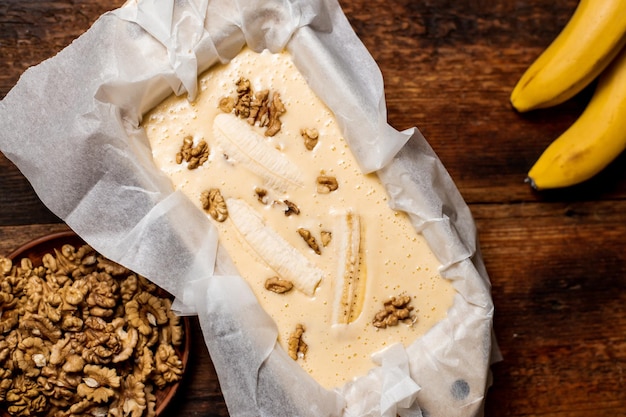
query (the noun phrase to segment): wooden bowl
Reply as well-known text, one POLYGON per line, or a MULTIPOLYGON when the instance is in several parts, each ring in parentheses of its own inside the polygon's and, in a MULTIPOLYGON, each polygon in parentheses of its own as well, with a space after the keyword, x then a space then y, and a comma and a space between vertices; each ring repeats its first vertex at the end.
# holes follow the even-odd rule
MULTIPOLYGON (((73 246, 77 249, 86 243, 77 235, 71 231, 53 233, 40 237, 31 241, 16 249, 6 257, 10 259, 15 263, 24 258, 29 258, 34 267, 42 265, 42 259, 45 254, 50 253, 54 254, 54 249, 60 250, 64 244, 69 244, 73 246)), ((181 317, 181 323, 184 333, 182 344, 174 349, 181 359, 183 367, 183 378, 186 372, 189 357, 191 342, 191 338, 190 334, 191 328, 188 317, 181 317)), ((182 377, 181 380, 162 389, 155 388, 154 393, 156 397, 156 415, 160 416, 175 395, 182 381, 182 377)), ((170 294, 159 288, 161 297, 173 298, 170 294)), ((6 410, 2 409, 0 413, 3 417, 12 417, 6 410)))

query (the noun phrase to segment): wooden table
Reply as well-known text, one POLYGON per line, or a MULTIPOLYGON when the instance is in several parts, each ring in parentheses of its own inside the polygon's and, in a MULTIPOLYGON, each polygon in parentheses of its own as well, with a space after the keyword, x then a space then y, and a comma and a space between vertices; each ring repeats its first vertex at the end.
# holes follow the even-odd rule
MULTIPOLYGON (((486 401, 485 416, 626 416, 626 175, 624 155, 588 184, 548 193, 535 193, 524 183, 525 173, 544 148, 576 119, 589 97, 589 89, 559 107, 524 115, 514 113, 507 99, 520 74, 557 34, 576 7, 576 0, 454 0, 341 0, 346 15, 381 68, 385 79, 390 123, 399 130, 418 125, 447 168, 470 207, 477 224, 482 251, 493 286, 493 297, 496 309, 495 330, 504 359, 493 366, 494 382, 486 401)), ((54 55, 87 29, 99 15, 122 4, 123 0, 50 1, 46 0, 3 0, 0 4, 0 97, 4 97, 26 68, 54 55)), ((0 253, 6 254, 26 241, 49 232, 68 228, 44 207, 20 172, 0 153, 0 253)), ((174 416, 227 416, 227 409, 196 322, 190 374, 168 414, 174 416)))

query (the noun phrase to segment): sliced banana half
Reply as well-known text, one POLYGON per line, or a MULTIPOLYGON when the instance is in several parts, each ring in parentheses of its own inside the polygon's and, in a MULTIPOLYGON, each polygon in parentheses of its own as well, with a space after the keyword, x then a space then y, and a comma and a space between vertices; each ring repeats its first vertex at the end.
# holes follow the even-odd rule
POLYGON ((220 114, 214 118, 213 127, 213 132, 218 145, 226 154, 242 164, 248 170, 262 178, 266 186, 284 193, 294 188, 303 186, 300 168, 292 162, 281 152, 272 146, 265 137, 256 132, 253 127, 243 120, 231 114, 220 114))
POLYGON ((313 296, 315 291, 322 279, 324 274, 322 270, 314 265, 309 259, 264 222, 262 216, 241 199, 231 198, 226 201, 229 213, 229 217, 237 230, 254 251, 283 279, 291 281, 296 289, 309 296, 313 296))
POLYGON ((337 216, 336 232, 332 234, 337 243, 338 261, 338 272, 334 284, 333 314, 332 319, 333 324, 348 324, 356 320, 361 313, 365 296, 365 289, 366 280, 365 265, 361 265, 361 226, 359 216, 351 211, 337 216))

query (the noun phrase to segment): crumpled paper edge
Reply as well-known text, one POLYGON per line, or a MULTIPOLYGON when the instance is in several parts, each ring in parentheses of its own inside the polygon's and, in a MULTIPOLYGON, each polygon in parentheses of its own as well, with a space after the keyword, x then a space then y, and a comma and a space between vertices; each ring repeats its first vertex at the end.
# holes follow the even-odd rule
MULTIPOLYGON (((162 218, 164 223, 156 227, 150 222, 146 222, 141 219, 130 219, 137 225, 133 229, 134 235, 124 237, 130 242, 130 246, 118 245, 118 250, 112 249, 109 243, 112 236, 116 236, 114 231, 101 231, 96 227, 76 227, 77 231, 97 249, 101 246, 105 255, 125 265, 139 265, 138 272, 150 277, 159 277, 158 271, 146 270, 143 261, 153 259, 158 255, 149 251, 144 254, 145 246, 134 243, 143 239, 159 238, 150 233, 151 229, 160 230, 161 226, 174 229, 172 233, 178 236, 184 236, 182 246, 193 247, 199 245, 210 251, 216 244, 215 240, 208 240, 193 233, 189 235, 179 232, 188 228, 166 215, 173 208, 188 207, 189 203, 176 192, 155 203, 149 199, 150 195, 145 197, 153 206, 150 211, 158 218, 162 218)), ((461 241, 452 245, 449 251, 437 254, 446 260, 441 274, 454 280, 460 295, 468 294, 466 285, 485 286, 477 292, 485 295, 482 300, 475 300, 462 298, 456 300, 453 308, 470 306, 479 310, 474 312, 478 322, 484 322, 481 334, 490 335, 491 318, 493 309, 488 294, 488 282, 480 264, 480 256, 476 254, 475 242, 461 241)), ((467 231, 464 226, 460 232, 454 228, 460 223, 458 212, 453 209, 446 212, 446 207, 454 207, 463 214, 467 209, 460 196, 439 196, 436 191, 438 183, 448 184, 451 180, 444 175, 445 171, 434 154, 426 152, 431 158, 432 170, 440 176, 431 178, 430 184, 423 178, 413 179, 424 186, 426 195, 429 188, 433 191, 429 197, 443 200, 442 204, 437 203, 426 206, 434 211, 427 213, 410 213, 418 230, 422 231, 430 242, 435 241, 443 237, 452 238, 451 242, 456 242, 461 235, 473 239, 476 231, 467 231), (453 204, 448 204, 451 200, 453 204)), ((288 41, 286 46, 294 56, 297 65, 305 75, 315 91, 315 78, 308 69, 314 68, 314 57, 319 53, 337 54, 344 51, 328 51, 323 38, 334 36, 323 27, 318 31, 312 29, 317 13, 309 14, 310 21, 306 24, 285 30, 278 30, 276 34, 268 37, 269 42, 265 46, 279 50, 288 41), (310 40, 319 41, 318 48, 311 50, 301 45, 316 45, 310 40)), ((136 123, 142 112, 166 95, 167 89, 157 89, 157 93, 144 95, 144 102, 138 107, 122 102, 115 102, 120 96, 116 89, 115 82, 108 81, 94 94, 97 101, 93 104, 102 113, 110 112, 111 122, 106 131, 110 133, 112 138, 125 136, 122 131, 127 132, 137 128, 136 123)), ((181 34, 179 38, 196 42, 194 52, 185 56, 185 50, 171 52, 171 48, 166 45, 167 59, 173 70, 165 80, 170 89, 178 93, 188 91, 193 95, 193 87, 186 72, 195 70, 184 57, 194 59, 198 68, 207 67, 218 61, 214 59, 202 59, 211 56, 210 42, 203 42, 202 37, 195 39, 187 34, 181 34)), ((452 351, 452 347, 458 345, 455 326, 446 326, 448 320, 444 320, 423 338, 409 347, 407 351, 412 352, 409 357, 430 358, 432 363, 443 362, 438 358, 445 357, 441 351, 452 351), (445 331, 440 329, 448 327, 445 331)), ((378 97, 379 102, 374 114, 376 129, 381 135, 366 135, 369 137, 404 136, 397 141, 400 145, 412 136, 411 142, 423 146, 428 144, 417 130, 401 133, 388 126, 384 120, 386 116, 381 77, 380 83, 373 86, 372 97, 378 97)), ((58 170, 48 168, 45 163, 40 166, 33 166, 32 161, 14 155, 9 146, 5 148, 3 139, 3 150, 27 176, 44 202, 48 201, 43 190, 46 186, 46 172, 58 170)), ((397 166, 397 157, 392 164, 394 152, 383 156, 375 152, 366 152, 367 147, 362 147, 351 142, 350 144, 365 171, 373 171, 383 168, 379 173, 383 179, 386 172, 397 166)), ((340 10, 338 4, 329 1, 324 3, 326 7, 321 9, 332 15, 334 28, 339 28, 343 35, 347 36, 352 42, 345 42, 351 46, 356 45, 357 49, 363 49, 340 10)), ((437 366, 422 366, 413 379, 417 381, 429 381, 421 384, 408 398, 415 394, 420 406, 426 406, 430 398, 427 389, 431 380, 421 378, 421 374, 432 368, 436 370, 437 366)), ((491 344, 486 336, 476 351, 482 354, 475 367, 479 370, 478 375, 483 374, 491 357, 488 351, 491 344)), ((236 51, 238 43, 242 38, 250 43, 254 44, 255 39, 238 36, 235 29, 235 35, 226 39, 226 46, 222 51, 226 57, 236 51)), ((123 181, 123 173, 108 173, 101 177, 105 179, 112 177, 110 181, 100 181, 88 185, 100 188, 109 186, 113 188, 123 181)), ((59 207, 55 206, 50 208, 72 227, 75 214, 70 207, 59 207)), ((185 276, 190 277, 195 275, 193 271, 206 271, 212 268, 215 259, 208 259, 206 263, 182 270, 191 271, 185 276)), ((343 115, 337 110, 338 119, 349 120, 354 117, 350 110, 367 120, 372 120, 372 114, 364 114, 360 109, 349 109, 348 114, 343 115)), ((134 144, 133 152, 147 163, 149 156, 149 149, 145 149, 141 144, 134 144)), ((155 87, 154 81, 148 77, 135 83, 136 88, 146 90, 151 87, 155 87)), ((480 402, 482 395, 472 397, 469 403, 462 405, 463 412, 469 411, 476 402, 480 402)), ((158 181, 153 184, 155 193, 165 192, 167 187, 166 182, 158 181)), ((206 2, 189 3, 195 6, 194 12, 202 14, 206 2)), ((71 113, 72 107, 79 108, 79 106, 72 106, 71 97, 60 97, 63 104, 67 104, 71 113)), ((320 94, 321 98, 333 109, 333 97, 320 94)), ((193 21, 193 13, 184 15, 177 21, 182 22, 193 21)), ((170 291, 182 296, 184 288, 166 288, 170 291)), ((28 77, 24 77, 19 84, 28 91, 28 77)), ((411 363, 411 373, 416 374, 415 366, 419 368, 422 361, 418 360, 416 364, 411 363)), ((85 123, 92 121, 89 114, 82 113, 78 116, 83 118, 85 123)), ((95 213, 102 212, 102 208, 86 205, 95 213)), ((10 96, 2 102, 3 107, 11 104, 10 96)), ((473 387, 470 392, 485 393, 478 387, 473 387)), ((354 135, 349 131, 345 131, 348 141, 354 135)), ((141 51, 151 55, 159 46, 153 46, 154 51, 141 51)), ((347 74, 348 82, 358 83, 347 74)), ((402 202, 396 202, 396 208, 402 208, 402 202)), ((393 412, 388 407, 380 413, 393 412)), ((358 383, 349 387, 355 392, 358 383)), ((356 124, 344 122, 345 126, 352 126, 356 124)), ((125 148, 129 144, 121 144, 120 148, 125 148)), ((153 31, 156 36, 160 36, 158 31, 153 31)), ((173 12, 179 10, 172 5, 173 12)), ((45 62, 42 66, 53 65, 45 62)), ((85 194, 89 196, 89 190, 85 190, 85 194)), ((378 73, 377 67, 371 69, 378 73)), ((95 27, 103 23, 96 22, 95 27)), ((349 54, 340 54, 341 58, 349 54)), ((466 216, 461 216, 464 220, 468 220, 466 216)), ((467 224, 473 224, 470 218, 467 224)), ((400 413, 408 411, 396 410, 400 413)), ((475 415, 470 411, 467 415, 475 415)), ((174 20, 174 13, 170 16, 174 20)), ((430 411, 430 415, 437 415, 430 411)), ((63 92, 57 91, 61 96, 63 92)), ((152 3, 145 2, 148 6, 152 3)), ((65 190, 72 192, 76 190, 65 190)))

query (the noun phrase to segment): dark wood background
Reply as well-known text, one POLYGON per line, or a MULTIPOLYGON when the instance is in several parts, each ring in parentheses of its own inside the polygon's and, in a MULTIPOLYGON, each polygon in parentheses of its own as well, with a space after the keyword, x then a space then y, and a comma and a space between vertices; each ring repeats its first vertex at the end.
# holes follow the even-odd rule
MULTIPOLYGON (((494 382, 486 399, 485 416, 625 416, 626 412, 626 162, 623 155, 597 177, 583 185, 553 192, 535 193, 524 182, 526 172, 545 147, 577 118, 589 98, 590 88, 557 108, 521 115, 512 110, 507 97, 522 72, 561 30, 578 3, 574 0, 367 0, 340 0, 353 27, 380 66, 385 79, 390 123, 398 129, 418 126, 446 166, 471 209, 477 224, 484 259, 491 278, 496 313, 494 327, 504 359, 493 366, 494 382)), ((5 96, 26 68, 54 55, 90 27, 99 15, 122 4, 122 0, 47 1, 43 0, 1 0, 0 5, 0 98, 5 96)), ((44 207, 20 172, 0 153, 0 253, 6 254, 28 240, 49 232, 68 228, 44 207)), ((210 360, 196 324, 190 374, 168 414, 174 416, 228 416, 210 360)))

